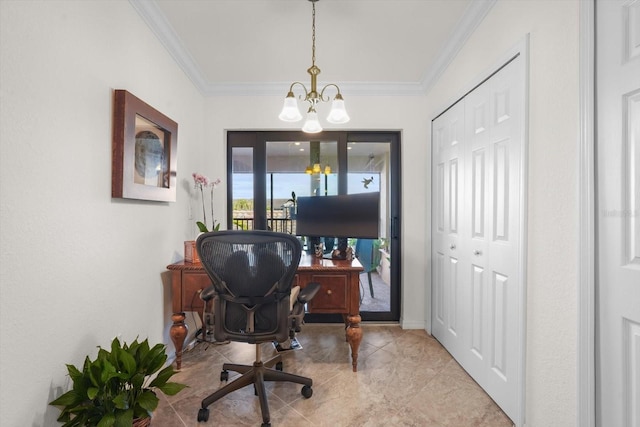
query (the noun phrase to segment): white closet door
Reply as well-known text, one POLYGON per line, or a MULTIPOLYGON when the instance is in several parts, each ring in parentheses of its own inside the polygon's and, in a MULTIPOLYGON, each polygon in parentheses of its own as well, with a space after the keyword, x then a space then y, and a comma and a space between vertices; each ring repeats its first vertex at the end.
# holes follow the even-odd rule
POLYGON ((596 409, 598 426, 640 427, 640 0, 596 1, 597 115, 597 149, 597 274, 596 376, 597 394, 596 409))
POLYGON ((438 130, 449 128, 450 112, 456 111, 455 117, 464 117, 464 132, 457 143, 458 183, 461 197, 457 203, 457 235, 451 232, 446 219, 451 216, 451 203, 447 203, 447 173, 451 173, 450 143, 440 151, 434 144, 434 183, 441 186, 444 197, 434 200, 433 249, 434 257, 433 334, 515 423, 521 423, 523 418, 524 301, 523 230, 524 196, 521 192, 523 176, 525 70, 522 57, 518 56, 435 121, 433 125, 435 144, 438 130), (452 252, 450 243, 455 240, 456 249, 452 252), (442 215, 444 223, 440 224, 437 215, 442 215))
POLYGON ((465 249, 471 258, 470 268, 471 332, 468 340, 469 364, 465 368, 512 419, 516 420, 522 397, 522 380, 521 373, 523 356, 524 312, 523 298, 524 292, 522 257, 522 213, 523 197, 520 193, 522 174, 524 76, 518 63, 522 58, 518 58, 465 98, 466 108, 468 144, 467 157, 470 167, 466 176, 466 186, 470 191, 466 199, 466 212, 469 216, 469 244, 465 249))
POLYGON ((461 340, 459 316, 464 315, 465 308, 460 306, 464 299, 459 298, 460 288, 459 284, 464 274, 460 269, 459 251, 461 228, 463 224, 461 217, 464 190, 463 186, 462 171, 465 169, 462 142, 464 134, 464 103, 457 103, 441 116, 433 130, 434 162, 434 179, 433 192, 435 199, 433 216, 434 264, 434 273, 433 328, 440 340, 454 357, 463 355, 463 347, 461 340))

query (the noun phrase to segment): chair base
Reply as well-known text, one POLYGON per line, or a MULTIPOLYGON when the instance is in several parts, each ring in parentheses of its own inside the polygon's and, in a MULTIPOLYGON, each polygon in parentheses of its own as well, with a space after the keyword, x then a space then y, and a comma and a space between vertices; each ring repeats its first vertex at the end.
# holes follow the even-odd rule
POLYGON ((294 350, 299 350, 304 349, 300 343, 297 338, 293 337, 282 343, 275 341, 272 342, 274 349, 279 353, 286 352, 294 350))
POLYGON ((221 381, 228 381, 228 371, 235 371, 242 375, 202 400, 201 408, 198 413, 198 421, 207 421, 209 416, 208 406, 230 393, 251 384, 254 384, 255 392, 259 399, 263 421, 262 427, 270 426, 270 416, 265 385, 265 381, 282 381, 291 382, 303 385, 301 393, 306 399, 312 396, 312 379, 290 373, 282 372, 282 362, 281 355, 277 355, 265 362, 260 361, 259 353, 260 355, 259 344, 256 348, 257 357, 253 365, 243 365, 227 363, 223 364, 221 375, 221 381))

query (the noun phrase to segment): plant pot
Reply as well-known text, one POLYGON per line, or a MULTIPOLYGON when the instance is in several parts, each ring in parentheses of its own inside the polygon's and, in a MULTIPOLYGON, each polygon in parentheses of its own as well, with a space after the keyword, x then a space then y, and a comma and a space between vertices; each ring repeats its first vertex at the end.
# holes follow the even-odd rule
POLYGON ((149 427, 151 423, 151 418, 149 417, 145 418, 142 418, 134 419, 132 425, 132 427, 149 427))
POLYGON ((193 241, 185 241, 184 244, 184 258, 186 262, 193 263, 200 263, 200 261, 196 248, 196 243, 193 239, 193 241))

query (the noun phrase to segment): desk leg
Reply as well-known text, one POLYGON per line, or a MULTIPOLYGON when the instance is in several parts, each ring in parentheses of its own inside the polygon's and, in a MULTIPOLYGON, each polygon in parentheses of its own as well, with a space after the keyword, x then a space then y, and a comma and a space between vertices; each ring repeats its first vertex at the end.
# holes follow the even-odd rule
POLYGON ((182 356, 183 346, 188 332, 188 328, 184 321, 185 319, 185 314, 186 313, 182 312, 172 314, 172 319, 173 323, 170 329, 170 336, 175 347, 176 353, 176 362, 177 370, 181 370, 182 356))
POLYGON ((351 348, 352 354, 352 362, 353 372, 357 372, 357 366, 358 352, 360 344, 362 340, 363 332, 360 326, 361 319, 360 315, 346 315, 346 340, 349 344, 351 348))

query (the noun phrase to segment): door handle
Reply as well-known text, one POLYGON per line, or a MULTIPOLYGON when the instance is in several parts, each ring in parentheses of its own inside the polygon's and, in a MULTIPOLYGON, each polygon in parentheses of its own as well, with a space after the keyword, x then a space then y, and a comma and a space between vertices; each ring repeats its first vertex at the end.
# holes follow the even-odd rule
POLYGON ((398 222, 398 217, 394 217, 392 218, 391 227, 391 233, 393 238, 396 239, 398 238, 398 231, 399 233, 398 226, 399 226, 398 222))

